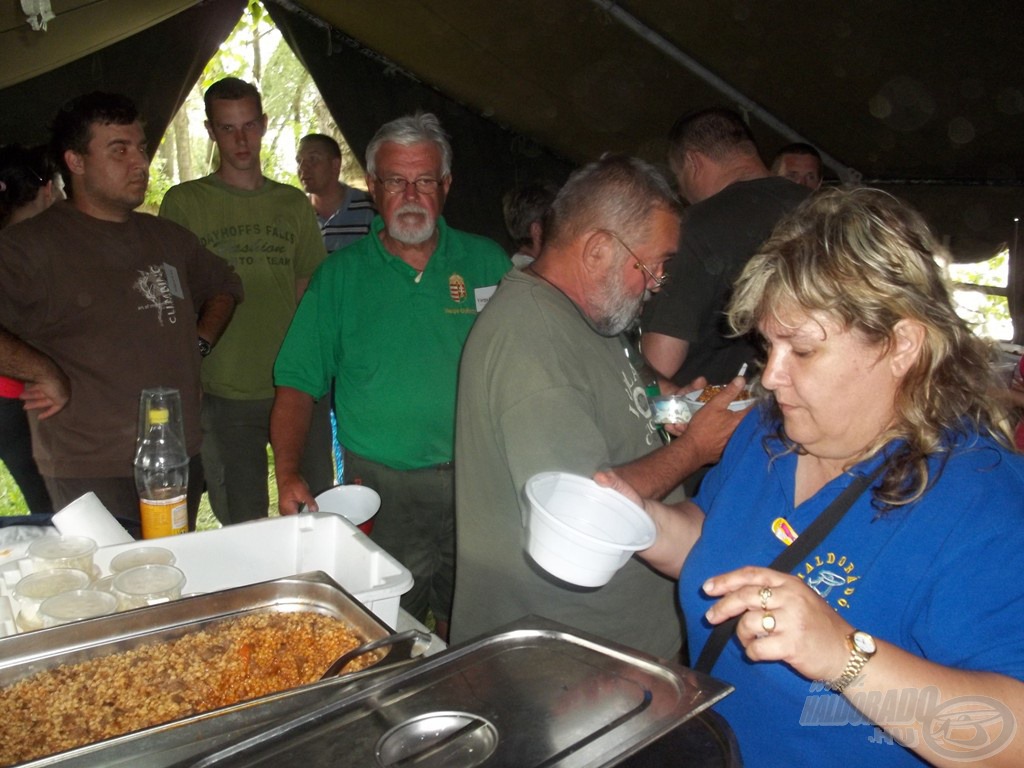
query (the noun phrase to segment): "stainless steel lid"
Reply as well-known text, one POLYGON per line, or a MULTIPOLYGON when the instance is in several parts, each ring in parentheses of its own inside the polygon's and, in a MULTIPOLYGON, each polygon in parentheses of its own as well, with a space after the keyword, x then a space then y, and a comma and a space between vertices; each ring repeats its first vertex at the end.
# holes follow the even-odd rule
POLYGON ((479 766, 526 768, 533 766, 606 766, 629 756, 728 694, 732 687, 704 675, 592 637, 546 620, 529 618, 500 633, 457 647, 326 703, 321 701, 296 713, 293 700, 291 713, 272 727, 194 763, 195 768, 238 766, 381 766, 468 768, 479 766))

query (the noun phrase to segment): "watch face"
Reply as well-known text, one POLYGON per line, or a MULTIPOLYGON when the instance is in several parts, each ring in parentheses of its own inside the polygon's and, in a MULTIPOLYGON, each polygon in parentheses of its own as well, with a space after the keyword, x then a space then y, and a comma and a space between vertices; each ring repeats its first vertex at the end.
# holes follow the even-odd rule
POLYGON ((865 632, 858 631, 853 634, 853 642, 856 648, 863 653, 870 655, 875 653, 876 649, 876 645, 873 637, 865 632))

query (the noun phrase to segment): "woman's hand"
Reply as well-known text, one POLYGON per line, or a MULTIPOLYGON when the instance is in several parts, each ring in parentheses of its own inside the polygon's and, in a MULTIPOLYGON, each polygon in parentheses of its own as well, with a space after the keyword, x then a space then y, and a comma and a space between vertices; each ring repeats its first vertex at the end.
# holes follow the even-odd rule
POLYGON ((687 499, 675 505, 668 505, 654 499, 645 499, 625 480, 613 470, 598 471, 594 476, 595 483, 616 491, 641 508, 652 518, 656 529, 656 538, 653 545, 637 554, 652 567, 667 576, 674 579, 678 577, 686 557, 699 537, 703 522, 703 511, 687 499))
POLYGON ((606 470, 595 473, 593 480, 600 486, 606 487, 617 492, 642 509, 645 509, 645 501, 636 490, 613 470, 606 470))
POLYGON ((794 576, 759 567, 746 567, 713 577, 703 584, 706 595, 720 598, 705 614, 709 623, 717 625, 739 615, 736 634, 748 657, 754 661, 783 661, 808 679, 828 681, 839 678, 851 654, 845 638, 855 629, 805 583, 794 576))

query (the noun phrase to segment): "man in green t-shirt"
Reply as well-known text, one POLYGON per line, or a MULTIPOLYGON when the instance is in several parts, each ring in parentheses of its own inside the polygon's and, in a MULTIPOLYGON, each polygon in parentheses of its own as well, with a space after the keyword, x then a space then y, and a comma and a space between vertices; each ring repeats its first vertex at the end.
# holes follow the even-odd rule
MULTIPOLYGON (((204 245, 232 265, 243 281, 247 299, 217 347, 204 358, 201 374, 204 395, 202 408, 203 460, 212 511, 223 525, 268 516, 267 450, 270 412, 274 393, 271 369, 298 302, 314 270, 327 255, 312 208, 300 190, 264 177, 261 167, 261 144, 268 122, 256 87, 236 78, 225 78, 211 85, 204 95, 207 116, 206 127, 219 152, 219 165, 213 174, 172 187, 166 194, 159 213, 197 233, 204 245)), ((303 466, 312 487, 318 492, 334 485, 328 398, 319 404, 303 457, 303 466)))
POLYGON ((270 423, 281 514, 294 514, 301 504, 317 508, 298 463, 314 399, 326 395, 333 377, 340 442, 346 447, 345 482, 360 482, 377 490, 383 500, 371 536, 410 570, 416 583, 402 598, 402 607, 421 621, 432 612, 438 634, 446 639, 454 576, 454 485, 452 468, 456 382, 461 349, 477 315, 511 265, 503 250, 493 241, 450 228, 440 215, 451 184, 451 148, 436 116, 420 113, 384 124, 367 148, 367 184, 378 212, 369 235, 330 256, 312 278, 279 353, 274 371, 277 389, 270 423))

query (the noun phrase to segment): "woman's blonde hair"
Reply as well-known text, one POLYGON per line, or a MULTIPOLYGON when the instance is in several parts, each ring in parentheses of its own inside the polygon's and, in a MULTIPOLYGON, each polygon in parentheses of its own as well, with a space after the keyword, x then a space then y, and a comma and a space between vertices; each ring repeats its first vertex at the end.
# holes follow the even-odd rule
MULTIPOLYGON (((928 458, 948 456, 951 435, 966 435, 975 430, 990 435, 1007 447, 1012 446, 1008 415, 1002 404, 989 393, 997 386, 991 364, 992 347, 976 336, 956 313, 937 258, 945 254, 921 216, 895 197, 873 188, 831 189, 811 197, 780 223, 739 277, 728 312, 731 325, 738 335, 754 331, 759 323, 788 309, 824 313, 845 329, 856 331, 885 351, 892 347, 896 323, 907 318, 922 324, 926 334, 919 358, 902 380, 894 404, 895 417, 891 427, 878 436, 862 458, 868 457, 896 439, 885 478, 875 493, 876 501, 886 509, 916 501, 930 486, 928 458)), ((791 450, 800 450, 780 432, 779 436, 791 450)))

